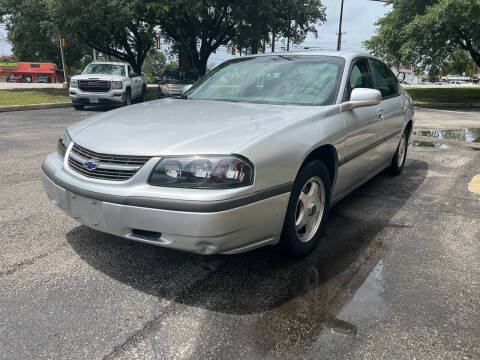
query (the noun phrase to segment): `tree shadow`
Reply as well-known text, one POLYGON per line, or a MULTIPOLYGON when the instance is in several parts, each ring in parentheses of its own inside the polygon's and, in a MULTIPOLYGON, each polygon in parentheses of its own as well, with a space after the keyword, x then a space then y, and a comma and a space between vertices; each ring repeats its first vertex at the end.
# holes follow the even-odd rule
POLYGON ((80 257, 97 270, 116 280, 143 292, 179 303, 225 314, 261 316, 254 331, 263 334, 262 338, 269 339, 261 345, 270 348, 281 338, 282 343, 292 346, 299 338, 289 338, 280 330, 289 325, 291 334, 306 333, 314 339, 326 326, 348 334, 356 334, 356 326, 337 319, 338 314, 378 265, 385 253, 384 238, 384 229, 403 229, 410 224, 392 224, 392 219, 421 185, 426 177, 428 167, 427 162, 412 160, 401 176, 394 178, 381 174, 352 193, 333 208, 327 224, 323 240, 312 254, 301 260, 291 260, 280 254, 275 248, 269 247, 243 254, 227 256, 204 256, 180 252, 130 241, 95 231, 83 226, 78 227, 67 234, 67 240, 80 257))

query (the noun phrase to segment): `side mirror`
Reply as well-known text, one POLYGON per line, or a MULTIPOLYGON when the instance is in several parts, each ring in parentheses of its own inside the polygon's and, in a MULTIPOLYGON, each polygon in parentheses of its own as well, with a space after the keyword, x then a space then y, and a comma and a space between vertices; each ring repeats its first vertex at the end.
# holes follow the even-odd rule
POLYGON ((160 83, 161 79, 159 77, 155 77, 154 81, 156 82, 154 83, 158 83, 156 84, 160 83))
POLYGON ((380 104, 382 100, 382 95, 380 91, 374 89, 364 88, 355 88, 351 94, 350 101, 342 103, 342 111, 348 111, 360 107, 372 106, 380 104))
POLYGON ((189 85, 185 85, 183 88, 182 92, 183 94, 191 88, 192 86, 190 83, 189 85))
POLYGON ((404 82, 406 77, 406 73, 402 72, 400 72, 399 74, 398 72, 397 78, 401 84, 402 83, 404 82))
POLYGON ((133 78, 138 76, 135 72, 131 72, 129 75, 130 78, 133 78))

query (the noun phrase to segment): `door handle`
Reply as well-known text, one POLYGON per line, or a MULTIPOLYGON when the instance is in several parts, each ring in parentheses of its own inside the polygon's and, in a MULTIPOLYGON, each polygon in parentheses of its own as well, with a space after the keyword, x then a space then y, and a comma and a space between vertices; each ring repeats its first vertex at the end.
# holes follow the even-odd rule
POLYGON ((384 115, 384 111, 382 110, 378 110, 377 113, 377 120, 384 120, 385 116, 384 115))

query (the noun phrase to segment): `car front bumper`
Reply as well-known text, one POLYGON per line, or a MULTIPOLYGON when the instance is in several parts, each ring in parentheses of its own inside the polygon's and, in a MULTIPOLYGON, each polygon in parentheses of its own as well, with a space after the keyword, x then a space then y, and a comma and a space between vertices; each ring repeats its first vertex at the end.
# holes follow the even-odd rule
POLYGON ((111 90, 105 93, 101 92, 85 92, 80 90, 76 88, 69 88, 69 95, 71 99, 74 104, 85 105, 119 105, 123 103, 123 96, 124 90, 122 89, 111 90))
MULTIPOLYGON (((219 211, 207 206, 202 212, 204 201, 198 201, 173 199, 181 210, 162 209, 157 206, 149 207, 148 203, 156 203, 151 197, 149 202, 134 202, 131 189, 127 191, 124 197, 118 196, 118 187, 115 195, 89 191, 80 184, 90 180, 80 175, 73 175, 70 169, 64 169, 68 165, 54 152, 42 163, 42 181, 49 198, 54 205, 79 222, 91 228, 125 238, 160 246, 202 254, 214 254, 218 253, 233 254, 248 251, 261 246, 275 244, 279 241, 290 193, 285 189, 279 194, 274 194, 258 201, 246 203, 242 201, 235 203, 239 206, 225 206, 219 211), (75 181, 68 181, 72 176, 76 177, 75 181)), ((165 196, 158 187, 160 199, 165 196)))

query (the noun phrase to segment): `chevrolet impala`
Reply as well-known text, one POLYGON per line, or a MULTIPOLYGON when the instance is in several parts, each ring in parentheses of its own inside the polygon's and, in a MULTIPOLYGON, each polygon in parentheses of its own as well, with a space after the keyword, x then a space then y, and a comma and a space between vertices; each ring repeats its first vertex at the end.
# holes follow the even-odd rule
POLYGON ((344 52, 307 52, 247 56, 225 62, 203 77, 181 96, 142 103, 96 115, 68 127, 58 140, 57 151, 47 156, 42 165, 43 183, 51 203, 87 227, 136 241, 203 254, 235 254, 268 245, 277 245, 292 257, 303 257, 312 251, 321 239, 330 208, 353 190, 384 170, 398 176, 403 170, 414 119, 412 101, 387 65, 369 54, 344 52))

